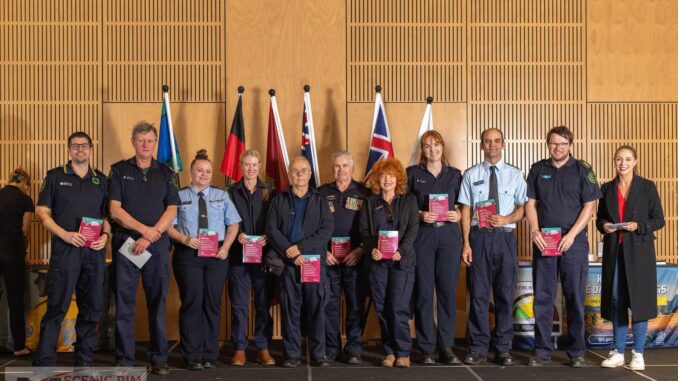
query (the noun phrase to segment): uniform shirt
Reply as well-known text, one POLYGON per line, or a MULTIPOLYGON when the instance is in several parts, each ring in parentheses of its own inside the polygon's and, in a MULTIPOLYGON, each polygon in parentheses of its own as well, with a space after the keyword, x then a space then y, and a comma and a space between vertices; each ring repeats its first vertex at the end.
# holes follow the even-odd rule
MULTIPOLYGON (((498 214, 502 216, 510 215, 515 209, 515 205, 524 205, 527 201, 527 185, 522 173, 519 169, 500 160, 496 165, 496 170, 499 204, 498 214)), ((484 160, 483 162, 472 167, 465 171, 463 178, 460 192, 458 202, 471 207, 474 211, 472 219, 472 226, 478 226, 477 212, 475 214, 475 204, 489 199, 489 186, 492 164, 484 160)), ((513 223, 503 226, 509 228, 515 228, 516 224, 513 223)))
POLYGON ((287 235, 288 240, 292 243, 296 243, 301 239, 303 235, 303 231, 304 217, 310 193, 308 192, 302 197, 298 197, 295 193, 291 191, 291 195, 293 208, 293 212, 290 216, 290 224, 289 231, 287 235))
MULTIPOLYGON (((226 225, 237 224, 241 222, 241 218, 238 213, 226 190, 210 186, 202 190, 207 207, 208 229, 217 232, 219 241, 223 241, 225 236, 226 229, 226 225)), ((174 219, 173 224, 178 231, 187 236, 194 237, 198 237, 199 211, 199 201, 198 190, 191 186, 180 189, 178 193, 182 204, 178 207, 176 219, 174 219)))
MULTIPOLYGON (((377 232, 382 231, 395 231, 399 230, 399 210, 401 198, 400 195, 396 195, 390 205, 387 201, 380 197, 379 196, 374 207, 373 220, 374 226, 377 232)), ((404 237, 398 237, 399 241, 404 237)))
POLYGON ((0 217, 0 236, 11 236, 22 235, 23 217, 26 212, 34 212, 34 207, 32 199, 15 186, 11 185, 7 185, 0 189, 0 217))
POLYGON ((570 229, 577 219, 584 203, 597 200, 602 197, 595 174, 588 163, 570 157, 566 163, 559 168, 554 167, 550 159, 542 160, 532 165, 527 180, 527 194, 528 198, 536 200, 539 223, 540 227, 560 227, 564 234, 570 229))
POLYGON ((37 205, 51 209, 51 216, 60 227, 67 231, 78 231, 82 217, 102 219, 106 212, 108 185, 106 175, 90 167, 84 179, 74 173, 70 161, 66 164, 48 171, 39 194, 37 205))
POLYGON ((369 194, 369 190, 365 186, 358 182, 352 180, 346 190, 342 193, 338 188, 336 182, 328 183, 321 186, 318 191, 326 197, 333 215, 334 223, 333 237, 350 237, 351 245, 351 250, 359 247, 361 242, 359 226, 360 211, 366 200, 369 194))
MULTIPOLYGON (((123 209, 139 222, 147 226, 154 226, 168 207, 172 205, 179 205, 181 200, 178 195, 178 180, 172 170, 167 166, 153 159, 146 175, 138 166, 134 157, 130 159, 122 160, 112 165, 109 177, 109 199, 121 202, 123 209)), ((139 233, 115 225, 116 231, 122 231, 134 237, 138 237, 139 233)))
POLYGON ((454 210, 454 205, 457 199, 462 178, 461 173, 458 169, 449 166, 443 165, 440 173, 436 177, 426 168, 426 164, 418 164, 407 168, 408 184, 408 191, 415 194, 420 211, 429 211, 429 194, 448 194, 449 210, 454 210))

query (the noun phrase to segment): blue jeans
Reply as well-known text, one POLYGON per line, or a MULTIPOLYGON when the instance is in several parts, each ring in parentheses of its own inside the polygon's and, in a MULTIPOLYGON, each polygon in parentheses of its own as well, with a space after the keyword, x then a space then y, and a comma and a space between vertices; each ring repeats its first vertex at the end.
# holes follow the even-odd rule
MULTIPOLYGON (((623 253, 623 245, 620 245, 617 257, 613 281, 613 331, 615 347, 618 353, 623 353, 626 345, 626 338, 628 330, 629 318, 628 310, 630 305, 626 275, 625 263, 623 253)), ((634 341, 634 351, 637 353, 643 353, 646 339, 648 324, 648 320, 632 322, 632 330, 634 341)))

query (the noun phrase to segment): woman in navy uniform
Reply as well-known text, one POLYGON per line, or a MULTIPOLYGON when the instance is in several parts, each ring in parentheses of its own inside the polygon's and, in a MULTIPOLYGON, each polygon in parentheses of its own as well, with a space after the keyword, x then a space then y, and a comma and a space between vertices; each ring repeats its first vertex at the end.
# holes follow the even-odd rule
POLYGON ((662 228, 665 223, 661 202, 655 183, 636 174, 637 152, 633 147, 626 145, 618 148, 614 156, 614 160, 617 176, 602 186, 603 199, 599 204, 596 225, 599 231, 604 235, 602 277, 601 314, 604 319, 612 321, 615 348, 601 365, 608 368, 625 366, 624 352, 628 328, 628 308, 632 311, 632 327, 634 342, 629 369, 636 371, 645 369, 643 354, 648 324, 648 320, 657 317, 657 291, 656 257, 654 245, 655 236, 654 232, 662 228))
POLYGON ((460 213, 455 206, 460 188, 462 176, 459 169, 449 166, 445 153, 445 144, 443 138, 439 132, 432 130, 424 133, 420 139, 421 155, 418 165, 410 166, 407 170, 409 191, 416 196, 419 209, 420 227, 414 244, 417 260, 414 293, 415 307, 415 321, 417 344, 424 355, 423 364, 430 364, 436 363, 433 355, 437 345, 439 353, 439 362, 446 364, 459 364, 460 362, 453 352, 456 309, 456 287, 459 274, 462 243, 459 223, 460 213), (447 196, 448 210, 442 218, 429 210, 429 198, 433 193, 447 196), (434 320, 434 289, 437 302, 437 332, 434 320))
POLYGON ((3 217, 0 221, 0 273, 5 280, 7 299, 10 315, 10 329, 14 345, 14 356, 24 356, 30 354, 30 350, 25 345, 24 291, 26 268, 25 261, 32 217, 34 210, 33 201, 29 195, 31 182, 30 174, 18 166, 11 174, 8 184, 0 189, 0 213, 3 217))
POLYGON ((175 243, 175 250, 173 256, 173 269, 180 293, 181 303, 179 320, 180 326, 180 350, 189 370, 198 370, 214 367, 219 353, 219 337, 221 298, 228 272, 228 251, 237 234, 240 218, 226 190, 210 186, 212 178, 212 163, 208 158, 205 150, 199 150, 190 166, 191 184, 178 192, 181 202, 173 226, 168 229, 169 236, 175 243), (200 243, 198 236, 199 229, 207 229, 218 234, 219 248, 215 257, 202 257, 198 255, 200 243))
POLYGON ((414 284, 416 256, 414 250, 414 244, 419 225, 418 208, 415 195, 406 193, 407 181, 406 173, 402 165, 396 158, 379 161, 373 168, 368 185, 372 191, 361 211, 360 220, 360 229, 365 253, 370 253, 369 274, 373 302, 380 326, 382 342, 385 354, 381 364, 386 367, 410 367, 411 338, 409 325, 410 309, 410 300, 414 284), (398 248, 392 259, 384 259, 382 253, 379 249, 378 238, 381 231, 398 231, 398 248))
POLYGON ((258 349, 257 362, 263 365, 275 365, 275 361, 269 352, 268 348, 272 337, 273 321, 269 310, 275 284, 275 277, 262 271, 261 263, 243 263, 243 246, 247 241, 247 236, 261 236, 259 243, 266 248, 265 224, 270 202, 276 194, 273 188, 258 178, 261 163, 259 151, 249 149, 241 153, 240 162, 243 178, 229 188, 229 193, 242 220, 240 224, 240 232, 230 251, 229 292, 232 320, 231 335, 235 352, 230 364, 241 366, 245 364, 245 350, 248 345, 247 330, 250 299, 250 291, 253 290, 254 307, 256 312, 255 319, 254 342, 258 349))

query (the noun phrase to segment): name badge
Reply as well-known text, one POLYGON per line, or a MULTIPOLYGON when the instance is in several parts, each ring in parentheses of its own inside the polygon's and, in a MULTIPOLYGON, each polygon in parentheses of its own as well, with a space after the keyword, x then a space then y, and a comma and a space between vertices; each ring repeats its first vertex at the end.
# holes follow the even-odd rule
POLYGON ((328 201, 331 212, 332 213, 334 214, 336 209, 335 210, 334 201, 328 201))
POLYGON ((123 176, 122 179, 125 180, 134 181, 134 177, 128 176, 123 176))
POLYGON ((69 182, 60 182, 59 185, 62 186, 73 186, 73 184, 69 182))
POLYGON ((473 183, 473 186, 476 186, 484 184, 486 182, 483 180, 479 180, 481 181, 477 181, 473 183))
POLYGON ((549 179, 553 176, 549 175, 541 175, 541 178, 544 179, 549 179))

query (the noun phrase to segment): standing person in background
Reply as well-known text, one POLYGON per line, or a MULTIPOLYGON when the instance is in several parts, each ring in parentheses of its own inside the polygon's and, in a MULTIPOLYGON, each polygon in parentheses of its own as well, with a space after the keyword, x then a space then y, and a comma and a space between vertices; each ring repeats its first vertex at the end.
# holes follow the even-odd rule
POLYGON ((342 351, 340 320, 341 291, 343 288, 346 305, 345 325, 347 338, 344 348, 347 363, 352 365, 361 364, 363 325, 363 313, 368 284, 365 276, 364 255, 359 229, 360 211, 370 191, 362 184, 353 180, 354 165, 352 154, 347 151, 338 151, 332 154, 332 166, 335 181, 322 186, 317 190, 327 198, 334 221, 333 239, 349 238, 349 249, 345 257, 337 258, 333 256, 331 246, 327 252, 327 275, 329 283, 329 289, 325 311, 326 350, 329 361, 333 361, 342 351))
POLYGON ((411 311, 410 305, 415 276, 416 255, 414 249, 414 243, 419 226, 418 208, 416 198, 413 194, 407 192, 407 175, 401 163, 396 158, 377 161, 372 170, 368 184, 373 193, 367 200, 367 204, 362 207, 360 218, 360 230, 365 252, 370 254, 369 273, 372 297, 376 314, 379 321, 384 355, 381 366, 410 368, 410 353, 412 345, 409 322, 411 311), (391 258, 385 259, 378 242, 380 234, 392 235, 397 232, 397 249, 391 258))
POLYGON ((0 274, 4 278, 9 311, 10 329, 13 341, 15 356, 24 356, 30 354, 30 350, 25 346, 25 328, 24 297, 26 278, 27 253, 34 207, 30 194, 31 180, 30 176, 22 167, 17 167, 10 175, 8 183, 0 189, 0 216, 4 216, 0 221, 0 274))
POLYGON ((528 200, 525 211, 530 227, 531 237, 533 244, 533 275, 535 330, 535 345, 534 354, 528 361, 528 366, 541 366, 549 362, 553 351, 552 335, 553 325, 553 311, 557 287, 559 275, 566 304, 569 347, 566 353, 570 359, 570 366, 577 368, 585 366, 585 347, 584 301, 587 278, 589 245, 587 233, 587 225, 591 218, 598 199, 602 197, 595 173, 587 162, 574 159, 571 155, 574 137, 571 131, 565 125, 552 128, 548 133, 546 140, 550 158, 538 162, 532 165, 527 180, 527 192, 528 200), (542 228, 558 229, 562 235, 556 249, 562 256, 545 256, 543 252, 547 244, 542 234, 542 228))
POLYGON ((514 231, 517 223, 524 217, 524 205, 527 201, 525 180, 521 171, 503 160, 503 151, 505 144, 503 133, 494 127, 482 132, 480 146, 484 153, 484 161, 468 169, 464 174, 459 200, 462 205, 462 228, 464 243, 462 254, 463 263, 467 266, 468 290, 470 295, 469 322, 469 343, 470 351, 464 359, 465 363, 475 365, 484 362, 492 340, 495 352, 495 362, 503 366, 510 366, 515 364, 510 352, 513 334, 513 316, 512 312, 517 272, 517 242, 514 231), (490 199, 494 201, 497 213, 487 217, 490 227, 481 227, 476 204, 490 199), (490 295, 494 296, 495 328, 491 338, 489 321, 490 295))
POLYGON ((417 258, 415 272, 414 298, 415 302, 415 321, 417 344, 423 353, 423 364, 430 365, 435 363, 434 353, 437 349, 439 353, 438 361, 444 364, 456 365, 461 363, 452 350, 454 344, 456 309, 456 288, 459 274, 461 247, 461 237, 459 223, 461 215, 456 206, 462 177, 459 169, 449 166, 445 151, 445 145, 442 135, 434 130, 424 132, 420 140, 421 154, 419 164, 407 168, 408 182, 408 191, 415 195, 418 203, 420 224, 414 245, 417 258), (431 211, 428 205, 432 195, 444 195, 448 204, 448 210, 441 216, 431 211), (434 290, 437 303, 437 319, 434 319, 434 290))
POLYGON ((263 246, 262 251, 268 248, 265 232, 266 219, 271 201, 276 195, 275 189, 258 178, 261 163, 259 151, 248 149, 241 154, 240 165, 244 177, 229 188, 229 193, 241 218, 240 231, 236 240, 230 250, 229 292, 232 319, 231 332, 232 341, 235 351, 230 365, 242 366, 246 363, 245 350, 248 345, 247 331, 251 290, 253 295, 255 314, 254 342, 257 348, 257 363, 269 366, 275 365, 275 359, 270 355, 269 348, 273 331, 273 320, 269 310, 274 291, 276 277, 262 271, 262 263, 243 263, 243 247, 248 241, 247 236, 260 236, 259 243, 263 246))
POLYGON ((49 171, 43 182, 38 200, 36 213, 45 228, 52 233, 50 262, 45 289, 47 294, 47 309, 41 321, 39 343, 33 361, 34 366, 49 367, 56 365, 57 355, 57 345, 62 323, 71 304, 74 291, 78 310, 76 324, 76 341, 74 355, 76 368, 90 367, 96 342, 97 325, 103 308, 102 302, 105 276, 105 246, 110 235, 110 226, 106 217, 107 201, 107 179, 104 174, 92 168, 89 161, 93 150, 91 138, 85 132, 74 132, 68 139, 70 162, 49 171), (86 238, 80 231, 81 222, 85 217, 100 220, 102 225, 99 238, 88 244, 86 238))
POLYGON ((173 226, 168 228, 169 237, 176 243, 172 259, 174 272, 180 294, 181 306, 179 312, 180 350, 188 370, 214 369, 219 353, 220 319, 222 294, 228 274, 228 263, 227 258, 230 248, 236 237, 241 219, 226 190, 211 186, 213 168, 205 150, 199 150, 190 166, 191 184, 178 191, 181 202, 173 226), (214 257, 200 257, 199 253, 200 241, 198 232, 202 229, 217 233, 218 251, 214 257))
POLYGON ((613 322, 614 347, 609 356, 601 365, 607 368, 621 367, 625 364, 624 353, 629 321, 629 308, 632 315, 632 329, 634 342, 629 369, 636 371, 646 369, 643 355, 649 319, 657 317, 657 286, 656 257, 654 243, 656 238, 654 232, 662 228, 665 223, 661 202, 655 183, 636 174, 637 152, 632 146, 624 145, 617 149, 614 156, 614 163, 617 174, 614 179, 602 186, 603 199, 599 204, 596 224, 597 228, 604 236, 602 274, 601 313, 603 318, 613 322))

